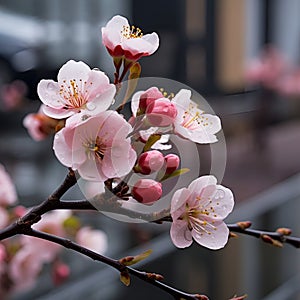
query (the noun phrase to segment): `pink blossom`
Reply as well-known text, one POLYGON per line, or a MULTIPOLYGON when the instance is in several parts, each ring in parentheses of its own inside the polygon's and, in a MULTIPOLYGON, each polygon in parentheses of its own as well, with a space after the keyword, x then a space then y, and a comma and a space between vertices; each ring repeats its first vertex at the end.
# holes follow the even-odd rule
POLYGON ((69 117, 74 114, 82 112, 90 115, 105 111, 112 103, 115 92, 115 86, 109 83, 109 78, 104 73, 97 69, 90 70, 90 67, 81 61, 77 62, 71 60, 62 66, 58 74, 58 82, 51 80, 41 80, 38 86, 38 94, 42 102, 46 105, 44 108, 44 113, 50 117, 58 119, 61 119, 69 117))
POLYGON ((52 279, 55 285, 59 285, 63 283, 70 275, 70 269, 68 265, 64 263, 60 262, 58 262, 54 264, 52 272, 52 279))
POLYGON ((41 257, 37 253, 32 251, 33 250, 29 248, 25 247, 19 250, 10 262, 8 272, 9 276, 12 281, 14 285, 13 292, 18 292, 22 291, 27 290, 33 287, 39 274, 41 270, 43 265, 43 261, 39 259, 41 257))
POLYGON ((0 229, 4 228, 8 223, 9 219, 9 216, 7 210, 3 208, 0 205, 0 229))
POLYGON ((300 95, 300 70, 297 70, 297 69, 283 77, 278 83, 276 87, 277 90, 284 95, 291 96, 296 96, 300 95))
POLYGON ((132 189, 132 196, 139 202, 147 205, 151 205, 152 204, 161 198, 162 194, 162 187, 161 183, 151 179, 139 179, 135 184, 132 189))
POLYGON ((223 221, 232 210, 234 205, 233 195, 231 191, 227 188, 217 184, 217 179, 213 176, 202 176, 191 183, 188 188, 183 188, 175 192, 171 201, 171 214, 173 221, 170 232, 172 241, 177 248, 185 248, 192 244, 193 239, 199 244, 210 249, 220 249, 227 243, 229 232, 228 228, 223 221))
POLYGON ((131 148, 130 138, 127 138, 128 134, 132 131, 132 127, 117 112, 111 111, 106 111, 76 124, 68 125, 57 133, 54 142, 54 151, 59 161, 64 165, 78 171, 81 177, 87 180, 104 181, 110 178, 121 177, 127 175, 132 169, 136 160, 136 152, 131 148))
MULTIPOLYGON (((63 237, 67 235, 66 234, 63 225, 64 221, 71 216, 71 211, 67 210, 63 211, 55 211, 47 213, 43 216, 41 221, 33 225, 34 229, 45 232, 51 234, 63 237)), ((60 250, 61 246, 57 244, 50 242, 46 240, 34 238, 29 236, 23 236, 21 241, 23 245, 38 256, 41 261, 45 262, 49 262, 54 259, 60 250)))
POLYGON ((245 76, 247 81, 251 83, 258 83, 263 85, 269 88, 275 88, 279 83, 280 85, 281 78, 286 72, 288 68, 287 62, 281 53, 275 48, 271 46, 267 46, 262 52, 259 58, 256 59, 249 63, 248 67, 246 69, 245 76))
POLYGON ((180 162, 180 158, 177 155, 173 154, 169 154, 164 157, 166 170, 165 173, 168 174, 172 174, 178 167, 180 162))
POLYGON ((158 99, 164 98, 164 97, 161 91, 156 87, 152 87, 144 91, 139 91, 134 94, 132 98, 131 104, 131 108, 133 115, 134 116, 138 116, 144 114, 149 104, 158 99))
POLYGON ((11 205, 15 203, 17 199, 17 195, 15 187, 9 175, 5 170, 3 166, 0 163, 0 205, 4 206, 11 205))
POLYGON ((59 123, 59 120, 58 120, 51 118, 44 114, 43 109, 46 106, 42 104, 38 112, 39 113, 31 113, 26 116, 23 121, 23 125, 27 128, 29 135, 36 141, 40 141, 46 139, 49 135, 54 134, 59 123))
POLYGON ((151 150, 153 151, 148 151, 141 154, 138 159, 138 164, 135 170, 140 173, 147 175, 151 173, 155 172, 159 170, 163 167, 164 163, 164 158, 162 153, 156 150, 151 150))
POLYGON ((148 122, 153 126, 162 127, 166 127, 173 124, 177 115, 177 111, 176 107, 169 99, 163 98, 162 99, 158 99, 152 102, 147 106, 146 111, 146 117, 148 122))
POLYGON ((16 80, 12 82, 4 85, 3 85, 0 91, 0 95, 4 105, 3 110, 13 110, 18 108, 21 107, 23 101, 24 101, 28 88, 25 82, 20 80, 16 80))
POLYGON ((191 100, 191 90, 181 89, 175 96, 172 100, 172 103, 176 106, 178 113, 174 123, 174 132, 183 138, 188 139, 194 142, 203 144, 216 142, 217 138, 215 134, 221 130, 221 122, 219 117, 209 114, 204 113, 202 110, 198 109, 197 104, 191 100))
POLYGON ((148 56, 154 53, 158 48, 159 44, 159 40, 158 35, 154 33, 143 35, 140 29, 133 26, 130 26, 127 19, 121 16, 117 15, 112 18, 106 25, 105 27, 102 27, 102 41, 107 49, 111 56, 116 57, 120 57, 124 56, 128 60, 136 61, 143 56, 148 56))
POLYGON ((90 227, 83 227, 77 232, 76 237, 76 241, 82 246, 98 253, 103 253, 107 250, 108 244, 107 237, 105 233, 103 232, 104 231, 91 229, 90 227))

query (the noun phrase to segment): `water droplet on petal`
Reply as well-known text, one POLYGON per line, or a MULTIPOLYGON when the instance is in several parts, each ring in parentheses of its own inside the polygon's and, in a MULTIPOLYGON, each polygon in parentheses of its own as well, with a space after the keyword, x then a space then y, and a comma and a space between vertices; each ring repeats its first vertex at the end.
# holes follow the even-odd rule
POLYGON ((89 102, 89 103, 86 104, 87 109, 91 111, 95 109, 96 107, 94 103, 89 102))
POLYGON ((111 103, 112 106, 115 102, 115 99, 113 99, 111 103))
POLYGON ((99 68, 93 68, 93 70, 98 71, 100 71, 99 68))
POLYGON ((49 82, 47 85, 47 89, 49 90, 53 90, 57 87, 56 86, 53 82, 49 82))
POLYGON ((217 190, 214 198, 217 199, 223 199, 225 196, 225 192, 224 191, 219 189, 220 190, 217 190))

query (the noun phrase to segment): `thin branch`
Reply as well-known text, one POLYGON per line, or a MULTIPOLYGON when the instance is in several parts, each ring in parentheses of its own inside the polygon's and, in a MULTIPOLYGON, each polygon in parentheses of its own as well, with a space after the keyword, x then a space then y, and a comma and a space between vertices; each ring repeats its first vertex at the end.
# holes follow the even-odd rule
POLYGON ((249 222, 239 222, 235 224, 227 224, 228 227, 231 232, 235 232, 239 233, 244 234, 258 238, 260 238, 264 241, 268 243, 272 244, 276 246, 280 246, 284 243, 290 244, 296 248, 300 248, 300 238, 296 237, 290 236, 292 230, 283 228, 277 230, 273 232, 254 229, 249 228, 252 224, 249 222), (246 223, 248 223, 248 226, 244 226, 242 225, 246 223))
POLYGON ((64 247, 75 251, 96 261, 104 263, 112 267, 120 272, 121 274, 125 272, 125 273, 130 274, 159 288, 163 290, 174 297, 174 299, 199 300, 208 300, 207 296, 203 295, 186 293, 170 286, 156 279, 154 274, 141 271, 135 269, 131 267, 126 266, 117 260, 108 257, 97 253, 81 246, 70 240, 46 233, 35 230, 29 227, 25 229, 22 233, 25 235, 31 236, 52 242, 60 245, 64 247))
POLYGON ((15 222, 0 231, 0 240, 3 240, 7 238, 11 237, 19 233, 20 228, 30 227, 34 224, 40 221, 42 215, 49 211, 54 210, 59 206, 60 199, 70 188, 76 184, 77 180, 74 172, 70 168, 69 172, 61 185, 57 188, 55 192, 50 195, 45 201, 31 209, 29 212, 15 222))

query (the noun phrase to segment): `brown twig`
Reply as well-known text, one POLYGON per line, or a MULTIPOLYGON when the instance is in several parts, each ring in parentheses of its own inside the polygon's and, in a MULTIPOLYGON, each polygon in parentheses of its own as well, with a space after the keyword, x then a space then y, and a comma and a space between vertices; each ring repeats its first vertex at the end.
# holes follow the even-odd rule
MULTIPOLYGON (((68 249, 71 249, 81 254, 108 265, 114 268, 120 272, 120 274, 130 274, 157 287, 171 295, 176 299, 197 300, 208 300, 207 296, 203 295, 186 293, 170 286, 158 280, 159 277, 152 273, 143 272, 130 267, 126 266, 118 261, 103 255, 101 255, 64 238, 35 230, 31 226, 42 219, 42 215, 50 211, 58 209, 91 210, 97 210, 88 200, 74 201, 62 201, 60 199, 70 188, 76 184, 77 180, 74 171, 70 170, 61 186, 43 202, 29 211, 29 212, 12 224, 1 230, 0 231, 0 241, 16 235, 22 234, 39 238, 58 244, 68 249)), ((133 217, 139 217, 139 214, 134 214, 133 217)))

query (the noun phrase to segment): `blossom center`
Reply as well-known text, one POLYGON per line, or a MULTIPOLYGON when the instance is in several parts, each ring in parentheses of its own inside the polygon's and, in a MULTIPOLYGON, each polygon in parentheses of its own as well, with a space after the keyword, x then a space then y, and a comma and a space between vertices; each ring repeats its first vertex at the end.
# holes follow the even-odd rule
POLYGON ((204 126, 208 126, 209 125, 208 120, 208 118, 203 116, 201 111, 198 109, 192 104, 190 104, 188 109, 184 112, 183 119, 181 126, 182 126, 188 129, 193 130, 197 129, 200 125, 204 126))
POLYGON ((102 161, 104 157, 105 152, 107 148, 105 144, 103 142, 100 137, 97 137, 95 141, 86 141, 83 145, 85 148, 88 159, 94 159, 92 160, 102 161))
MULTIPOLYGON (((197 203, 195 206, 191 207, 186 202, 186 207, 185 211, 180 218, 188 223, 188 226, 189 230, 195 230, 198 234, 203 235, 203 233, 209 234, 210 235, 212 230, 217 230, 217 229, 214 225, 214 221, 209 222, 205 219, 203 219, 203 216, 206 217, 210 216, 211 213, 215 217, 216 217, 215 210, 213 206, 209 206, 207 207, 204 205, 199 203, 202 197, 198 196, 196 197, 197 203)), ((209 203, 211 203, 211 200, 209 200, 209 203)))
POLYGON ((122 30, 121 33, 123 37, 127 39, 140 38, 143 36, 142 30, 140 28, 133 26, 130 27, 129 25, 126 26, 124 25, 122 30))
POLYGON ((88 101, 89 93, 89 89, 93 82, 88 82, 81 79, 77 83, 76 79, 72 79, 68 81, 67 80, 63 80, 63 84, 60 85, 60 90, 59 92, 61 97, 65 100, 65 104, 64 108, 67 109, 78 109, 83 107, 88 101))

